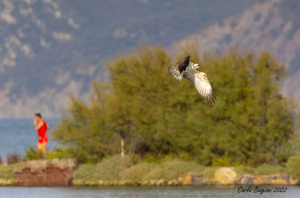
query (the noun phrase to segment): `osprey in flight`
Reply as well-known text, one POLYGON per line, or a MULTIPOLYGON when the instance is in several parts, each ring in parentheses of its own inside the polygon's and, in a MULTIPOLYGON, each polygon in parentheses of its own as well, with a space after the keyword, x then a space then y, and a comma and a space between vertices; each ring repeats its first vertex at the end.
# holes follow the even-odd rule
POLYGON ((187 56, 181 60, 174 66, 169 67, 168 70, 169 74, 177 80, 181 81, 182 77, 186 79, 195 86, 200 95, 206 100, 210 103, 215 103, 216 98, 212 90, 212 88, 209 82, 205 73, 197 71, 196 68, 202 67, 198 64, 194 64, 189 60, 190 56, 187 56))

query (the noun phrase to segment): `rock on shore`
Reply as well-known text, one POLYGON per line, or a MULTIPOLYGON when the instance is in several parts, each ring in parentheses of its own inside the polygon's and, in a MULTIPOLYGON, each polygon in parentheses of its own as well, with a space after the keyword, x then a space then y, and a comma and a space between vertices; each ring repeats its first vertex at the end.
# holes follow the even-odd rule
POLYGON ((76 159, 54 159, 50 160, 37 160, 27 161, 27 166, 23 169, 14 169, 17 178, 16 185, 23 186, 64 186, 71 185, 72 183, 73 174, 76 168, 76 159))

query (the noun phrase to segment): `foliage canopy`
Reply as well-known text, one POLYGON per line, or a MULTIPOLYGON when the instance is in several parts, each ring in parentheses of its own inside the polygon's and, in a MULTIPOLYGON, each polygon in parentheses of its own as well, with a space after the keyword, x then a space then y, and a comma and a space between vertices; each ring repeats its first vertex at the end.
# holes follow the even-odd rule
POLYGON ((162 46, 151 47, 141 45, 136 53, 119 56, 111 62, 106 63, 110 76, 110 82, 94 82, 90 105, 74 97, 71 98, 69 107, 62 119, 53 132, 53 138, 64 144, 73 152, 73 156, 83 162, 96 162, 104 157, 120 153, 120 137, 125 137, 125 149, 127 154, 136 154, 142 158, 147 155, 159 156, 168 155, 178 156, 182 153, 186 153, 193 159, 204 165, 210 165, 213 159, 227 155, 231 163, 241 162, 253 165, 268 163, 278 164, 287 160, 290 154, 296 147, 290 143, 295 135, 295 125, 296 119, 294 106, 292 101, 281 95, 280 85, 286 74, 285 68, 267 52, 262 50, 258 56, 253 53, 242 54, 236 51, 229 51, 222 56, 218 56, 212 53, 205 53, 200 56, 195 47, 183 49, 174 61, 162 46), (199 63, 203 66, 201 70, 206 73, 217 97, 216 103, 212 105, 204 101, 193 86, 187 81, 178 82, 169 76, 167 69, 172 63, 189 54, 191 55, 191 61, 199 63))

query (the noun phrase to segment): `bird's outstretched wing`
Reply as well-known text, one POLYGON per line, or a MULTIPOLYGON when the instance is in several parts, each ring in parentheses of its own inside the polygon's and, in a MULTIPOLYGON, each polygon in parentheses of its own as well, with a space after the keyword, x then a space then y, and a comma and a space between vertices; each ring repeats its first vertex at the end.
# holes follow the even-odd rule
POLYGON ((181 81, 182 79, 183 74, 186 69, 186 66, 187 68, 190 62, 189 60, 190 56, 188 56, 186 57, 181 60, 174 66, 169 67, 168 70, 169 74, 177 80, 181 81))
POLYGON ((215 103, 215 100, 216 98, 212 90, 212 88, 209 82, 205 73, 201 72, 189 72, 191 73, 184 72, 183 77, 193 84, 194 85, 201 96, 210 103, 215 103))
POLYGON ((190 61, 189 60, 190 56, 188 56, 182 59, 178 62, 177 62, 176 66, 180 73, 183 71, 185 71, 186 67, 188 66, 190 61))

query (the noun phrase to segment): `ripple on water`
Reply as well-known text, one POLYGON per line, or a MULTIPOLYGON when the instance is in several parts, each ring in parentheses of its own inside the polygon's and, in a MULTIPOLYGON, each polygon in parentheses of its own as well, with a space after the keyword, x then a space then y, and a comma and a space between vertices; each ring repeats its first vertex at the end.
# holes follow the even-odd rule
POLYGON ((238 193, 238 187, 225 187, 221 188, 211 187, 0 187, 0 198, 46 198, 111 198, 109 197, 118 198, 141 198, 139 197, 148 198, 172 198, 217 197, 241 197, 245 198, 252 197, 285 197, 294 198, 299 197, 300 191, 300 187, 287 187, 288 189, 286 193, 266 193, 262 195, 255 193, 238 193))

